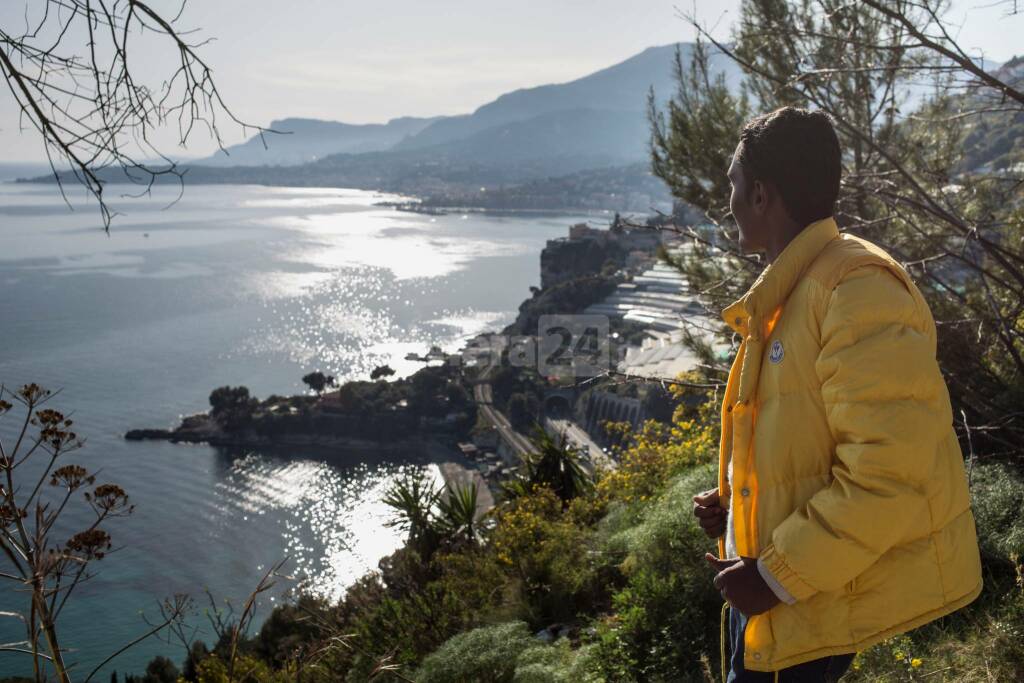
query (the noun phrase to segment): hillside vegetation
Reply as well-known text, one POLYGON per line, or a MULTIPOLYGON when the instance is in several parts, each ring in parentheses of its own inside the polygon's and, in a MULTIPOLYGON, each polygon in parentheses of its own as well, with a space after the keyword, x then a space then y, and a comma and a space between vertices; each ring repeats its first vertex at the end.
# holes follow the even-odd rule
MULTIPOLYGON (((689 502, 694 494, 714 484, 718 437, 713 396, 690 396, 678 403, 671 425, 650 422, 638 433, 627 433, 618 469, 601 473, 593 486, 567 492, 557 481, 540 479, 511 489, 505 501, 471 537, 425 514, 409 530, 409 545, 381 562, 380 572, 365 576, 336 605, 308 597, 276 610, 256 635, 242 643, 235 670, 249 673, 236 680, 277 681, 327 681, 403 680, 449 682, 720 681, 720 599, 702 555, 714 547, 693 520, 689 502)), ((972 490, 986 576, 986 593, 968 609, 859 654, 846 680, 854 681, 971 680, 1018 681, 1024 673, 1024 512, 1018 506, 1024 491, 1022 475, 1005 464, 985 463, 974 468, 972 490)), ((227 641, 211 647, 196 646, 182 670, 190 681, 226 681, 227 641)), ((409 521, 424 511, 412 505, 398 516, 409 521)))

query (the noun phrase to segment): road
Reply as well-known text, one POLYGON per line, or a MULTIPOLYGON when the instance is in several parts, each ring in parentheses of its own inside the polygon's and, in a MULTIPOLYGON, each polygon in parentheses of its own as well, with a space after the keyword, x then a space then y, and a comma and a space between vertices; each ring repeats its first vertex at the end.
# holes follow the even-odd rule
MULTIPOLYGON (((514 429, 505 415, 493 405, 493 390, 488 378, 492 368, 488 368, 482 371, 474 387, 474 398, 485 419, 498 430, 500 438, 521 457, 535 450, 529 439, 514 429)), ((592 471, 597 467, 614 468, 616 464, 590 437, 585 430, 571 420, 562 418, 546 418, 545 427, 549 434, 556 435, 565 434, 570 443, 583 451, 588 468, 592 471)))
POLYGON ((516 454, 522 457, 534 450, 530 441, 512 427, 506 416, 493 405, 493 393, 491 385, 486 379, 490 371, 485 369, 474 388, 474 398, 486 420, 498 430, 500 438, 513 449, 516 454))

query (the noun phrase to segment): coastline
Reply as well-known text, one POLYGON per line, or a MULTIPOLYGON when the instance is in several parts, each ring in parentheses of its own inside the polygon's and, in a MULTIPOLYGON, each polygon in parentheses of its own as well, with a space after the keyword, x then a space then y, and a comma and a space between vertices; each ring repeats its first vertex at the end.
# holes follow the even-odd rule
MULTIPOLYGON (((44 378, 69 385, 57 405, 75 411, 88 441, 88 453, 100 456, 105 478, 125 487, 143 513, 115 528, 117 542, 144 549, 157 538, 159 551, 125 567, 130 573, 163 572, 182 579, 183 587, 209 586, 219 596, 260 579, 254 569, 268 557, 288 552, 290 542, 300 542, 308 550, 334 541, 342 531, 371 537, 366 546, 372 548, 375 526, 355 526, 363 509, 342 518, 349 502, 376 515, 381 507, 358 498, 364 481, 381 486, 396 470, 392 463, 413 472, 422 466, 440 485, 442 474, 454 482, 453 469, 485 466, 463 458, 454 437, 440 437, 436 446, 412 430, 382 430, 387 442, 359 438, 367 420, 350 418, 351 435, 332 438, 284 434, 275 439, 212 438, 219 447, 189 446, 186 440, 140 443, 123 440, 125 430, 134 427, 174 428, 182 416, 206 410, 206 396, 215 386, 239 382, 254 385, 260 399, 299 392, 296 377, 316 366, 300 367, 277 346, 248 347, 251 338, 272 339, 268 332, 287 333, 300 342, 319 319, 309 316, 299 328, 269 325, 269 306, 305 316, 309 301, 329 303, 336 290, 331 286, 298 295, 291 279, 279 284, 274 273, 322 274, 321 266, 297 267, 267 249, 240 251, 236 244, 267 244, 267 238, 283 237, 310 248, 301 254, 316 256, 316 238, 247 222, 250 215, 280 216, 304 209, 307 193, 221 186, 187 194, 182 208, 198 211, 193 229, 181 230, 166 214, 139 210, 109 239, 97 243, 97 264, 70 259, 58 267, 37 268, 31 246, 59 236, 68 224, 81 236, 98 231, 95 216, 85 210, 69 213, 54 195, 5 183, 5 200, 61 219, 35 218, 41 229, 26 236, 9 256, 26 259, 7 266, 20 282, 8 284, 12 320, 42 292, 54 319, 75 321, 74 353, 60 335, 15 336, 5 363, 10 380, 44 378), (266 280, 276 298, 268 301, 236 286, 227 265, 245 260, 246 278, 266 280), (139 251, 130 264, 103 255, 122 250, 121 242, 139 251), (113 335, 110 322, 115 317, 131 321, 131 334, 113 335), (306 472, 327 472, 326 464, 342 474, 290 480, 306 472), (314 515, 322 524, 293 525, 295 515, 314 515), (210 538, 211 548, 196 556, 195 538, 210 538), (221 198, 240 207, 237 214, 218 208, 221 198), (62 356, 60 370, 38 362, 62 356), (193 270, 178 269, 201 255, 203 260, 193 270), (335 488, 351 473, 353 489, 335 488), (249 208, 247 201, 264 201, 272 207, 249 208), (176 367, 154 368, 157 356, 176 367), (187 520, 176 520, 184 504, 190 512, 187 520)), ((511 255, 498 251, 498 259, 523 277, 503 286, 504 296, 487 295, 492 308, 513 314, 537 276, 537 256, 547 233, 564 232, 565 219, 505 223, 518 246, 511 255)), ((109 624, 108 636, 94 638, 97 648, 109 639, 131 637, 135 613, 121 615, 99 598, 86 597, 83 602, 109 624)), ((461 227, 466 223, 501 227, 481 214, 464 223, 450 216, 451 234, 486 243, 492 238, 461 227)), ((116 574, 101 575, 96 585, 116 596, 124 595, 116 574)), ((489 274, 478 259, 466 263, 470 285, 489 274)), ((474 297, 444 296, 443 303, 460 311, 476 303, 474 297)), ((310 212, 336 212, 333 205, 320 208, 318 193, 309 193, 310 212)), ((353 193, 354 201, 365 204, 387 198, 353 193)), ((70 615, 68 629, 84 630, 78 615, 70 615)), ((411 302, 426 309, 438 302, 412 297, 411 302)), ((146 660, 160 653, 154 646, 140 649, 146 660)), ((401 243, 406 237, 400 232, 386 238, 401 243)), ((384 226, 410 219, 386 217, 384 226)), ((389 413, 385 428, 401 417, 389 413)), ((115 197, 127 187, 109 188, 115 197)), ((12 325, 11 335, 24 331, 12 325)))
MULTIPOLYGON (((349 456, 363 460, 366 453, 382 456, 402 455, 405 462, 421 461, 436 465, 446 488, 470 485, 475 486, 478 498, 477 515, 481 516, 495 506, 495 491, 478 469, 462 455, 449 435, 418 434, 389 441, 374 440, 334 435, 295 434, 272 438, 251 434, 226 434, 219 430, 198 431, 194 430, 179 434, 179 430, 139 429, 125 433, 126 440, 164 440, 172 443, 189 444, 203 444, 226 449, 258 449, 272 454, 284 449, 299 447, 312 449, 317 458, 328 462, 349 456), (419 453, 421 458, 409 458, 410 453, 419 453)), ((185 417, 182 423, 212 422, 207 413, 185 417)))

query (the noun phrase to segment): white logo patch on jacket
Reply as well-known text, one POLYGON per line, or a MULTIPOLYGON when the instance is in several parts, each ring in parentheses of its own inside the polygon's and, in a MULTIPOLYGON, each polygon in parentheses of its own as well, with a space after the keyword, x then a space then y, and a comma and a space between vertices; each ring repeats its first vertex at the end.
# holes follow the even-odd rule
POLYGON ((775 340, 772 344, 770 348, 769 360, 774 364, 777 364, 781 362, 784 356, 784 349, 781 340, 775 340))

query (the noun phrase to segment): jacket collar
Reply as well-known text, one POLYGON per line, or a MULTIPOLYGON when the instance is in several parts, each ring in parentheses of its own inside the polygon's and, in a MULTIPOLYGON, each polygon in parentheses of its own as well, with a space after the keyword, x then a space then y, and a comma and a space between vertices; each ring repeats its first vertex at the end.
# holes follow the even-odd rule
POLYGON ((785 248, 776 260, 765 268, 746 294, 738 301, 727 307, 722 314, 724 321, 736 332, 744 335, 748 334, 749 321, 753 318, 759 319, 772 314, 784 302, 803 273, 829 242, 839 236, 838 226, 832 216, 810 224, 799 233, 785 248))

